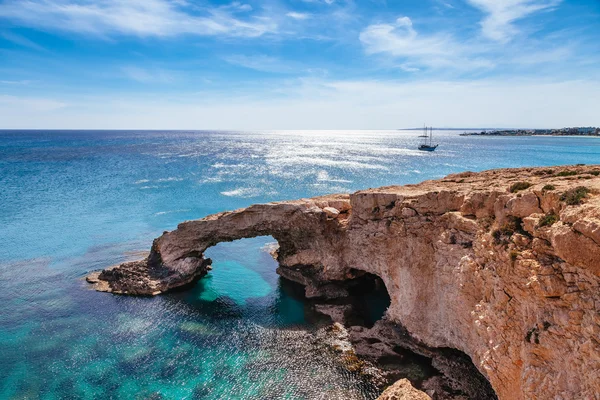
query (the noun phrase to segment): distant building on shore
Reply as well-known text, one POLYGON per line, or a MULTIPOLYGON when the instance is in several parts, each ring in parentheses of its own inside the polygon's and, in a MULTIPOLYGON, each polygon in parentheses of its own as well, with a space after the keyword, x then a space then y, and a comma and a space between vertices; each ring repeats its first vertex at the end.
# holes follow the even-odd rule
POLYGON ((600 136, 600 127, 566 127, 559 129, 526 129, 504 130, 495 130, 476 132, 465 132, 460 136, 524 136, 543 135, 566 136, 600 136))

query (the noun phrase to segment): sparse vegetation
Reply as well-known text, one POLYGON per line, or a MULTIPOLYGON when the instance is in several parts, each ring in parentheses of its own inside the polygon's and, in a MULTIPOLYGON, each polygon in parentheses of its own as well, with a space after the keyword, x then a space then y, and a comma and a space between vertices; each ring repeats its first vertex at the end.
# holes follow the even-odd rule
POLYGON ((499 229, 493 231, 492 235, 494 238, 496 244, 507 244, 510 238, 514 233, 518 233, 526 235, 530 235, 522 229, 522 222, 521 218, 514 217, 510 217, 499 229))
POLYGON ((568 205, 577 205, 582 203, 584 198, 586 198, 590 192, 589 188, 582 186, 580 186, 569 190, 565 192, 561 195, 560 200, 565 202, 568 205))
POLYGON ((559 220, 559 218, 556 214, 552 213, 548 213, 539 220, 538 226, 541 227, 547 226, 551 226, 559 220))
POLYGON ((524 190, 532 186, 532 184, 528 182, 524 182, 520 181, 522 182, 517 182, 511 185, 510 189, 509 189, 511 193, 515 193, 521 190, 524 190))
POLYGON ((505 224, 504 223, 500 229, 500 230, 504 235, 510 236, 514 233, 517 232, 521 233, 523 231, 522 228, 522 222, 521 218, 514 217, 510 217, 505 224))
POLYGON ((554 185, 550 184, 545 185, 542 189, 542 191, 551 191, 556 189, 554 185))
POLYGON ((511 251, 510 252, 510 257, 511 261, 515 262, 520 253, 518 251, 514 250, 513 250, 511 251))
POLYGON ((580 174, 578 173, 580 172, 576 171, 563 170, 556 174, 555 176, 559 177, 574 176, 580 174))
POLYGON ((600 174, 600 170, 593 170, 589 172, 591 175, 595 176, 599 176, 600 174))

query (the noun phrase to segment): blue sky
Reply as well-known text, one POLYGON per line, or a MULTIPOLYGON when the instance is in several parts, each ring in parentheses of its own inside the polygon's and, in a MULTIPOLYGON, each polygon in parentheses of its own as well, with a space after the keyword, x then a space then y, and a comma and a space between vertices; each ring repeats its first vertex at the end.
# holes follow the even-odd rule
POLYGON ((600 125, 600 0, 416 0, 412 1, 276 0, 242 2, 175 0, 0 0, 0 128, 263 129, 389 129, 422 125, 471 127, 486 126, 560 127, 574 125, 600 125))

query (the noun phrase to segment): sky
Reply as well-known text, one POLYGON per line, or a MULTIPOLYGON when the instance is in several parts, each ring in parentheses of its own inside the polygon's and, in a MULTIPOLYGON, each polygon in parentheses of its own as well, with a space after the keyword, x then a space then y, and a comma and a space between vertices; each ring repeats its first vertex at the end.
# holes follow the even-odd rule
POLYGON ((430 125, 438 127, 520 127, 557 128, 567 126, 600 126, 600 0, 276 0, 252 1, 154 0, 0 0, 0 129, 364 129, 392 129, 430 125))

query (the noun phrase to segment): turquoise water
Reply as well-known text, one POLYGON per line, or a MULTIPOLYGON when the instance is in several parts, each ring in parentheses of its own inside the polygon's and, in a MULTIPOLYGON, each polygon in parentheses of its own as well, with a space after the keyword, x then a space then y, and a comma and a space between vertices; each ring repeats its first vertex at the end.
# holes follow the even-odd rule
POLYGON ((2 244, 0 251, 0 398, 185 398, 208 399, 251 398, 257 399, 374 398, 377 391, 355 376, 340 369, 306 334, 318 321, 296 286, 280 280, 275 273, 276 264, 265 249, 273 238, 254 238, 216 246, 208 251, 215 269, 192 289, 152 298, 119 297, 91 291, 82 279, 88 272, 130 259, 142 258, 152 239, 182 221, 259 202, 311 196, 393 184, 413 183, 459 171, 509 167, 600 162, 600 139, 564 137, 459 137, 457 132, 437 132, 441 145, 435 153, 417 152, 418 132, 379 131, 333 132, 184 132, 0 131, 0 220, 2 244))

